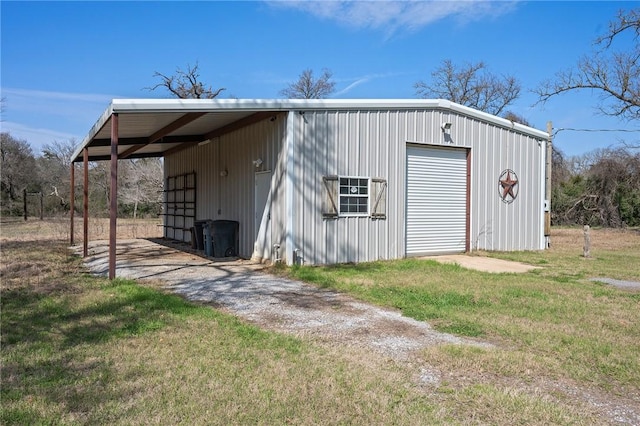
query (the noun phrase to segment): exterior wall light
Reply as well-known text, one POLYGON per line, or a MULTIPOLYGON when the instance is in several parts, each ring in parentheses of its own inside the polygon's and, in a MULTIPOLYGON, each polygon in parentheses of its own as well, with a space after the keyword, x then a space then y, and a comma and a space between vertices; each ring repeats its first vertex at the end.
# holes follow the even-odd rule
POLYGON ((442 122, 441 128, 443 132, 446 132, 451 129, 452 123, 450 122, 444 122, 443 124, 442 122))

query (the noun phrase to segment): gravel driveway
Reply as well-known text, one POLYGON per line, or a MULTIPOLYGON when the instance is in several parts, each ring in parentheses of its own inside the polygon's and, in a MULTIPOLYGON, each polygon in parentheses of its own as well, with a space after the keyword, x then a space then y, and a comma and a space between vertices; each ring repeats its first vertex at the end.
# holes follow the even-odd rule
MULTIPOLYGON (((124 278, 162 280, 167 288, 188 299, 213 305, 267 329, 280 331, 302 336, 312 336, 320 340, 338 341, 349 345, 364 346, 396 359, 407 359, 413 351, 438 343, 466 344, 484 346, 488 344, 435 331, 428 323, 414 320, 403 316, 398 312, 369 305, 333 291, 320 289, 314 286, 264 273, 264 266, 243 260, 215 261, 147 240, 119 240, 117 248, 116 276, 124 278)), ((108 245, 106 241, 97 241, 90 244, 89 255, 84 264, 94 273, 107 276, 108 268, 108 245)))
MULTIPOLYGON (((413 361, 412 353, 429 346, 442 343, 491 347, 488 343, 437 332, 427 323, 404 317, 398 312, 363 303, 338 293, 264 273, 264 266, 243 260, 215 261, 184 251, 187 247, 173 248, 164 242, 137 239, 118 241, 116 273, 118 277, 142 280, 159 280, 166 288, 191 300, 205 303, 245 319, 265 329, 312 337, 320 341, 331 343, 336 342, 358 348, 366 348, 399 362, 413 361)), ((573 386, 565 382, 546 381, 532 384, 520 383, 523 390, 538 394, 542 391, 551 394, 558 392, 580 400, 601 415, 605 424, 640 425, 640 413, 635 401, 573 386)), ((85 264, 93 273, 106 276, 108 271, 108 241, 91 242, 85 264)), ((447 380, 455 380, 455 374, 435 370, 426 365, 410 363, 417 370, 415 376, 420 385, 429 386, 438 385, 447 373, 447 380)), ((73 247, 79 253, 81 248, 73 247)))

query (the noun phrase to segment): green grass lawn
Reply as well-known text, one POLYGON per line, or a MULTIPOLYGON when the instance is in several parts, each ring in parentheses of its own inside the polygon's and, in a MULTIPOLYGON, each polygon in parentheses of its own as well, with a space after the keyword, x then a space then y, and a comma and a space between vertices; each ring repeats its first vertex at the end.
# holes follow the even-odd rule
POLYGON ((620 232, 604 231, 593 233, 595 242, 592 259, 581 258, 580 230, 561 230, 557 243, 549 250, 537 252, 489 253, 495 257, 519 261, 544 267, 525 274, 492 274, 464 269, 456 265, 440 264, 433 260, 407 259, 396 261, 322 267, 300 267, 284 271, 290 276, 348 293, 370 302, 399 309, 407 316, 420 320, 426 320, 438 330, 494 342, 500 350, 482 350, 459 347, 424 351, 425 362, 437 363, 445 368, 455 365, 459 374, 466 374, 460 362, 477 361, 465 369, 467 374, 483 374, 531 381, 535 377, 553 377, 621 395, 640 395, 640 291, 623 290, 590 280, 593 276, 640 281, 640 235, 635 231, 620 232))
POLYGON ((285 274, 339 290, 371 302, 400 309, 405 315, 427 321, 438 329, 492 343, 493 348, 441 345, 424 350, 409 364, 395 363, 367 352, 264 331, 209 306, 201 306, 132 281, 99 279, 85 274, 80 259, 69 254, 66 240, 3 239, 1 246, 1 417, 1 424, 313 424, 601 424, 609 422, 569 389, 582 389, 594 398, 612 399, 630 404, 640 413, 640 293, 621 290, 587 280, 592 276, 628 279, 640 276, 640 236, 630 233, 616 235, 607 247, 594 245, 594 259, 581 259, 581 249, 562 239, 548 252, 490 254, 540 265, 544 268, 527 274, 488 274, 416 259, 330 267, 308 267, 280 270, 285 274), (424 384, 419 375, 433 370, 440 380, 435 384, 424 384))
POLYGON ((2 403, 1 424, 44 424, 337 424, 354 422, 362 424, 395 424, 420 422, 424 418, 439 422, 432 400, 407 384, 410 379, 402 368, 358 354, 318 346, 289 336, 267 332, 212 308, 189 303, 178 297, 126 280, 109 281, 84 274, 78 258, 70 257, 64 242, 6 242, 2 243, 2 403))

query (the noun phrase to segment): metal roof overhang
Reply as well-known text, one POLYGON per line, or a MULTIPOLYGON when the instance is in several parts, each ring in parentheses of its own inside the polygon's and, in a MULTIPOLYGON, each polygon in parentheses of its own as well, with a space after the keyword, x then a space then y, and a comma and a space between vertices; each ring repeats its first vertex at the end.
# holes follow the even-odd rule
POLYGON ((269 117, 282 110, 275 105, 270 105, 274 109, 258 104, 240 103, 235 100, 216 101, 212 100, 113 100, 72 156, 73 163, 83 161, 83 150, 87 148, 89 161, 110 160, 112 123, 114 114, 118 114, 118 159, 160 157, 208 140, 252 123, 269 117))
POLYGON ((114 99, 95 124, 72 156, 73 163, 83 161, 83 150, 87 148, 89 161, 110 160, 112 122, 114 113, 118 115, 118 159, 162 157, 267 118, 283 111, 321 109, 366 109, 370 110, 383 109, 432 108, 456 112, 524 132, 538 138, 548 138, 547 133, 444 100, 416 99, 359 99, 355 100, 321 99, 305 100, 184 99, 114 99))

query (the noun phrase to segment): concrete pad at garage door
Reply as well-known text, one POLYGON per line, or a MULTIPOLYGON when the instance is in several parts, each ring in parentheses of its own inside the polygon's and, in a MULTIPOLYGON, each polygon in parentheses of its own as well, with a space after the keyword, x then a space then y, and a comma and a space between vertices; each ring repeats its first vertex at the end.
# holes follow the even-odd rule
POLYGON ((493 273, 524 273, 541 268, 539 267, 518 262, 498 259, 480 256, 460 255, 442 255, 440 256, 432 256, 424 257, 422 258, 435 260, 442 263, 454 263, 464 268, 493 273))

